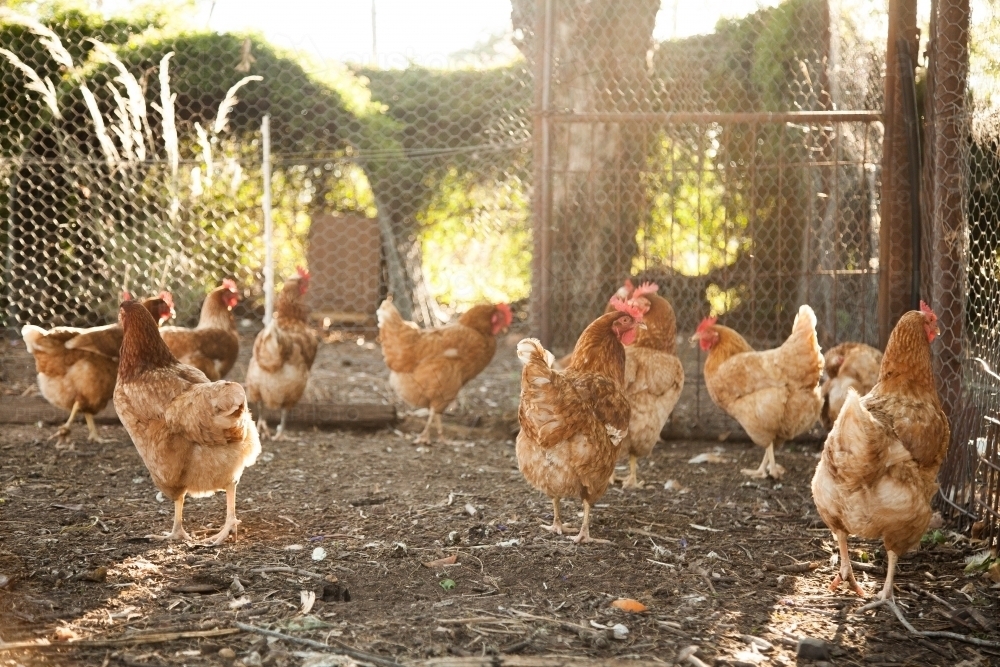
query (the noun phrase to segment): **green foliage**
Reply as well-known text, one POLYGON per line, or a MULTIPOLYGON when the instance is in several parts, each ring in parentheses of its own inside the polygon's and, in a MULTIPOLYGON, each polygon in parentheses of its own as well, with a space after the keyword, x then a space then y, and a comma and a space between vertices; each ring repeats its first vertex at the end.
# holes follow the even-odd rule
POLYGON ((451 168, 441 180, 434 198, 417 217, 422 226, 421 236, 424 263, 431 292, 439 301, 460 309, 479 302, 509 302, 526 298, 530 291, 531 236, 528 218, 529 204, 520 179, 493 172, 494 179, 486 184, 476 182, 483 175, 451 168))

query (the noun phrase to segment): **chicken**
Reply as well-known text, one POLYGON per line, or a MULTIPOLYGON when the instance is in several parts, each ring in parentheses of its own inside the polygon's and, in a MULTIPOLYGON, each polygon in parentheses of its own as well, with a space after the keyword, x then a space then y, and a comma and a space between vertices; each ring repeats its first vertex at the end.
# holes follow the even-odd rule
POLYGON ((854 576, 847 546, 847 535, 852 534, 868 539, 882 538, 888 555, 886 582, 877 599, 892 601, 894 572, 898 557, 919 543, 932 517, 930 502, 937 489, 936 474, 947 452, 950 435, 948 421, 942 409, 933 376, 930 344, 939 333, 936 315, 922 302, 920 311, 910 311, 902 316, 891 334, 883 357, 877 383, 864 398, 849 387, 842 409, 827 438, 812 483, 813 496, 818 512, 839 544, 840 568, 829 589, 836 590, 845 580, 860 597, 865 595, 854 576))
POLYGON ((845 342, 831 349, 824 354, 826 379, 823 383, 821 391, 824 398, 821 419, 825 428, 830 429, 835 421, 842 407, 849 388, 854 388, 860 396, 866 395, 877 382, 883 352, 862 343, 845 342))
POLYGON ((518 344, 517 353, 523 365, 518 416, 521 429, 516 441, 517 465, 527 481, 553 500, 553 523, 545 529, 563 535, 559 503, 563 497, 580 497, 584 508, 583 523, 577 535, 571 538, 576 543, 607 541, 589 537, 590 509, 607 489, 622 443, 628 432, 631 410, 624 391, 626 358, 624 346, 633 343, 642 320, 642 308, 614 297, 614 312, 604 314, 589 325, 578 339, 569 368, 562 372, 554 368, 555 358, 535 339, 524 339, 518 344))
POLYGON ((495 336, 508 328, 513 318, 510 308, 505 303, 476 305, 460 316, 457 323, 422 330, 414 323, 403 320, 389 297, 377 309, 379 337, 385 362, 390 371, 389 384, 403 400, 413 407, 430 409, 427 423, 415 443, 429 443, 431 424, 436 420, 439 439, 443 433, 440 414, 455 400, 461 388, 480 373, 493 358, 496 347, 495 336))
POLYGON ((263 413, 264 407, 281 410, 281 419, 274 438, 281 439, 285 429, 287 413, 301 398, 305 389, 318 347, 317 335, 308 327, 309 310, 304 301, 309 281, 309 273, 300 267, 295 276, 286 281, 278 298, 274 318, 256 337, 246 377, 246 388, 249 401, 258 405, 258 432, 268 438, 267 424, 263 413))
MULTIPOLYGON (((40 392, 54 406, 71 411, 68 420, 50 439, 57 438, 57 447, 73 446, 69 439, 72 424, 78 412, 83 412, 88 428, 88 441, 101 442, 94 421, 94 415, 103 410, 113 394, 122 339, 122 328, 117 324, 91 328, 58 327, 48 331, 33 325, 23 326, 22 335, 28 352, 34 356, 40 392)), ((157 297, 147 299, 142 304, 159 323, 173 315, 171 294, 164 292, 157 297)))
MULTIPOLYGON (((624 285, 616 291, 615 296, 622 300, 626 300, 631 296, 635 289, 634 284, 630 278, 625 280, 624 285)), ((553 368, 557 370, 564 370, 568 368, 572 362, 573 351, 555 360, 553 368)), ((610 301, 605 310, 605 314, 614 312, 614 307, 610 301)))
POLYGON ((239 301, 236 283, 230 279, 225 279, 221 286, 209 293, 203 303, 198 324, 194 329, 179 327, 162 327, 161 334, 172 354, 181 362, 198 368, 212 381, 219 380, 229 372, 235 363, 239 350, 239 342, 232 310, 239 301))
POLYGON ((649 456, 680 396, 684 383, 684 371, 676 352, 676 324, 671 304, 657 294, 658 286, 650 282, 630 291, 630 301, 642 309, 645 328, 639 330, 634 343, 625 348, 626 361, 624 390, 631 406, 631 417, 627 434, 622 445, 622 450, 629 457, 629 475, 623 482, 623 488, 638 488, 642 486, 637 477, 637 458, 649 456))
POLYGON ((704 368, 705 385, 711 398, 722 409, 739 422, 754 443, 767 449, 759 469, 742 469, 743 474, 758 478, 781 478, 785 470, 775 462, 774 449, 784 442, 810 429, 818 419, 823 400, 818 385, 824 362, 815 332, 816 317, 808 304, 799 308, 789 337, 779 348, 763 351, 754 351, 742 336, 730 328, 716 324, 716 318, 707 318, 700 323, 693 337, 708 354, 704 368))
POLYGON ((190 539, 183 526, 183 507, 186 494, 194 496, 209 495, 220 489, 226 490, 227 516, 221 531, 202 543, 219 546, 231 532, 236 538, 235 490, 244 469, 254 463, 261 450, 259 438, 250 413, 242 386, 236 382, 210 381, 203 372, 176 359, 160 336, 153 318, 135 303, 124 302, 118 314, 124 331, 117 384, 114 391, 114 401, 123 425, 131 437, 157 488, 174 502, 175 513, 172 531, 156 539, 190 539))

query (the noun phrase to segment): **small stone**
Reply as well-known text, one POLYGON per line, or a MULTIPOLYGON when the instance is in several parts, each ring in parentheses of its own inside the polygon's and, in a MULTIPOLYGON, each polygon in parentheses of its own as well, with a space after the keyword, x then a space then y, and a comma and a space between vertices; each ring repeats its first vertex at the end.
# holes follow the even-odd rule
POLYGON ((821 639, 808 637, 803 637, 799 639, 796 654, 798 658, 817 661, 822 660, 830 661, 831 657, 830 647, 827 642, 821 639))
POLYGON ((233 649, 225 647, 220 649, 218 653, 219 657, 225 660, 235 660, 236 655, 233 649))
POLYGON ((626 639, 629 633, 628 628, 624 625, 619 623, 612 626, 613 637, 617 640, 622 640, 626 639))

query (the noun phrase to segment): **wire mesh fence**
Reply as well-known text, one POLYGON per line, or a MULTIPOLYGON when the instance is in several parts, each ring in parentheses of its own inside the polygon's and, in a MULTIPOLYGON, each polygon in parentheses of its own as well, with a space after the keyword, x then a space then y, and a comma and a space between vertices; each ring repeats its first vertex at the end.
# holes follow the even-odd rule
MULTIPOLYGON (((704 315, 717 315, 759 349, 782 343, 800 303, 813 305, 823 348, 848 340, 878 344, 910 301, 913 259, 919 253, 920 289, 949 329, 935 355, 944 399, 952 409, 955 438, 941 495, 960 513, 996 516, 1000 479, 995 429, 984 417, 997 412, 997 386, 971 362, 976 355, 1000 365, 996 346, 998 118, 982 85, 971 85, 977 122, 960 101, 979 72, 994 72, 1000 57, 986 47, 997 25, 996 9, 982 1, 974 5, 972 65, 963 42, 971 24, 960 3, 937 0, 933 6, 927 62, 920 51, 914 15, 896 26, 869 0, 791 0, 719 23, 711 34, 671 38, 671 14, 657 1, 511 0, 512 42, 521 55, 497 64, 480 52, 453 69, 346 67, 283 51, 254 36, 175 30, 152 19, 110 19, 71 9, 31 19, 0 9, 0 246, 3 250, 0 326, 14 330, 25 324, 89 326, 113 320, 120 293, 173 292, 181 325, 195 323, 203 294, 226 278, 236 279, 242 297, 236 320, 251 334, 262 324, 270 276, 278 283, 302 264, 313 273, 309 299, 317 327, 366 332, 382 297, 391 293, 404 316, 432 325, 478 300, 511 301, 555 352, 565 352, 627 275, 654 279, 675 308, 679 335, 686 338, 704 315), (895 91, 900 51, 928 68, 913 88, 924 125, 919 245, 913 247, 902 97, 895 91), (269 164, 263 162, 264 116, 269 118, 269 164), (265 209, 271 213, 272 234, 265 235, 265 209)), ((688 382, 671 427, 676 435, 709 435, 735 428, 704 393, 697 350, 681 345, 688 382)))

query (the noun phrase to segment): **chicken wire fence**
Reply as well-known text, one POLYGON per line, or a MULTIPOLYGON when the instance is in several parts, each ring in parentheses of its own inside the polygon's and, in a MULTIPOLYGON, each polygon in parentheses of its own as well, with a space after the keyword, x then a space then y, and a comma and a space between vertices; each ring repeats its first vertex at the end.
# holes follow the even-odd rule
MULTIPOLYGON (((379 300, 391 293, 402 313, 422 324, 439 323, 476 300, 510 301, 550 347, 564 353, 627 275, 654 279, 675 308, 679 336, 686 338, 704 315, 717 315, 760 349, 782 343, 800 303, 814 307, 823 348, 851 339, 877 345, 912 300, 912 239, 907 220, 906 126, 896 119, 906 100, 883 93, 899 69, 892 22, 875 0, 791 0, 719 23, 710 34, 676 38, 676 12, 657 0, 512 0, 513 59, 493 43, 453 58, 451 69, 344 67, 276 48, 258 37, 175 30, 151 20, 109 19, 70 9, 32 20, 0 8, 0 246, 3 250, 0 326, 99 324, 113 320, 121 293, 173 292, 180 324, 194 324, 203 294, 229 276, 241 286, 237 322, 251 332, 264 320, 267 286, 306 264, 313 275, 309 296, 316 326, 370 331, 379 300), (266 162, 262 129, 269 122, 266 162)), ((947 330, 935 355, 956 433, 942 496, 958 510, 979 516, 997 509, 996 433, 983 417, 996 409, 996 385, 972 363, 974 355, 1000 364, 996 348, 997 118, 984 109, 971 129, 956 94, 958 63, 922 83, 924 119, 919 291, 938 311, 947 330)), ((702 385, 698 350, 679 345, 689 382, 670 426, 676 435, 715 435, 736 426, 712 405, 702 385)), ((961 3, 935 2, 929 63, 963 57, 961 3)), ((997 10, 982 2, 971 38, 985 44, 997 10)), ((921 66, 914 19, 896 30, 921 66)))

